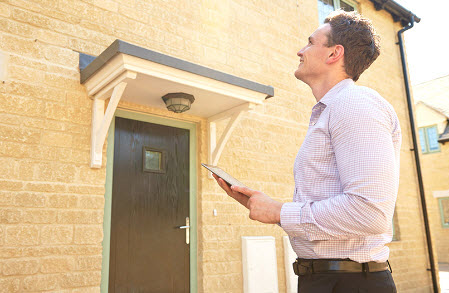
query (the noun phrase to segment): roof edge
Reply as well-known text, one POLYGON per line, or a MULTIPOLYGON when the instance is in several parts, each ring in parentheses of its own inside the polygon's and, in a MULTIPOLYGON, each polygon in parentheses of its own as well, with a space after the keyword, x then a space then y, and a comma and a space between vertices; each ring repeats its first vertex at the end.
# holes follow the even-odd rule
POLYGON ((83 64, 84 68, 80 68, 80 79, 82 84, 86 82, 90 77, 106 63, 116 55, 122 53, 137 57, 157 63, 189 72, 223 82, 258 92, 266 94, 266 98, 274 97, 274 88, 269 85, 265 85, 249 80, 219 71, 190 62, 154 51, 125 42, 117 39, 97 57, 93 59, 92 56, 84 54, 80 54, 80 59, 87 59, 87 61, 79 62, 83 64))
POLYGON ((420 23, 421 19, 412 12, 399 4, 395 1, 391 0, 369 0, 373 3, 376 10, 379 11, 383 9, 390 13, 392 15, 394 22, 396 22, 400 21, 402 25, 403 26, 407 26, 410 22, 410 21, 413 16, 414 22, 420 23))

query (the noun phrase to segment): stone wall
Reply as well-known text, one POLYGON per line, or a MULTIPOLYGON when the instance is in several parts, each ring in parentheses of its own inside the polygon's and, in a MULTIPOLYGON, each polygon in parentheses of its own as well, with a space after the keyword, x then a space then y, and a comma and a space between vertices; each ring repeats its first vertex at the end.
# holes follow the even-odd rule
MULTIPOLYGON (((117 39, 260 83, 275 87, 275 96, 245 115, 235 130, 222 155, 219 164, 249 186, 263 191, 280 201, 291 201, 294 185, 292 171, 295 155, 305 137, 311 108, 316 103, 309 88, 293 77, 299 58, 295 55, 318 25, 317 0, 204 1, 142 0, 8 0, 0 2, 0 51, 7 61, 0 89, 0 292, 50 291, 67 292, 96 292, 100 291, 105 171, 106 154, 101 169, 90 169, 91 100, 79 80, 78 52, 97 55, 117 39)), ((394 106, 401 121, 403 140, 401 152, 401 180, 396 211, 401 234, 400 240, 391 244, 391 262, 399 292, 431 292, 431 285, 420 206, 403 83, 396 33, 401 28, 386 11, 376 11, 369 0, 361 0, 358 9, 372 20, 382 36, 382 55, 357 83, 375 88, 394 106)), ((271 235, 276 238, 279 290, 286 291, 282 241, 283 231, 276 226, 263 225, 249 220, 245 209, 227 197, 198 165, 198 292, 243 292, 241 236, 271 235), (212 209, 217 209, 218 215, 214 218, 212 209)), ((175 116, 167 112, 148 108, 138 108, 141 112, 164 117, 179 117, 198 124, 199 161, 205 162, 207 158, 206 122, 188 115, 175 116)))

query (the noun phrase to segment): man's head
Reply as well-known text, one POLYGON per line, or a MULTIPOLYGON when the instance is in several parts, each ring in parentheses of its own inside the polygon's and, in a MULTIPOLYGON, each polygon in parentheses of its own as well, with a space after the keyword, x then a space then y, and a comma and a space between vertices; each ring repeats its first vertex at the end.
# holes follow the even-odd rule
POLYGON ((358 80, 360 76, 377 58, 380 54, 380 39, 375 30, 370 20, 354 12, 346 12, 342 10, 337 10, 328 15, 324 22, 329 24, 331 28, 330 33, 328 36, 328 46, 330 47, 338 44, 344 46, 344 64, 345 70, 349 77, 356 81, 358 80))
POLYGON ((353 12, 350 13, 340 10, 332 13, 326 18, 325 23, 316 30, 309 38, 309 43, 296 54, 300 57, 300 64, 295 72, 295 76, 309 85, 315 81, 321 80, 329 75, 337 75, 357 81, 360 76, 374 61, 380 55, 379 40, 370 21, 353 12))

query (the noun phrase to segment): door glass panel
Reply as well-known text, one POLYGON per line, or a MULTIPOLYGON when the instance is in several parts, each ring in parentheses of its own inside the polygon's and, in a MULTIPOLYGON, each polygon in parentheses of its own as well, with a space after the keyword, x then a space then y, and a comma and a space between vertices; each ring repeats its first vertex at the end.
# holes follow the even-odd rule
POLYGON ((163 168, 164 152, 159 150, 152 149, 148 147, 144 147, 143 156, 143 170, 146 172, 164 172, 163 168))

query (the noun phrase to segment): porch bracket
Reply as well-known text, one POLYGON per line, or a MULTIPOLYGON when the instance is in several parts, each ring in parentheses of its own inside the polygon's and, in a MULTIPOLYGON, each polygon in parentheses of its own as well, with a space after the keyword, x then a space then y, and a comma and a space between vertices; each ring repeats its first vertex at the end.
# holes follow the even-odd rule
MULTIPOLYGON (((231 136, 233 131, 240 120, 243 114, 248 111, 254 109, 255 103, 248 102, 244 104, 230 109, 210 117, 207 119, 209 140, 209 147, 208 160, 209 164, 213 165, 217 164, 227 142, 231 136), (225 119, 231 117, 231 118, 217 143, 217 137, 216 122, 225 119)), ((211 173, 209 178, 212 178, 211 173)))
POLYGON ((91 168, 101 168, 102 162, 102 151, 108 130, 117 107, 128 83, 124 81, 115 82, 110 100, 105 111, 106 96, 101 91, 96 95, 94 96, 92 114, 91 150, 91 168))

